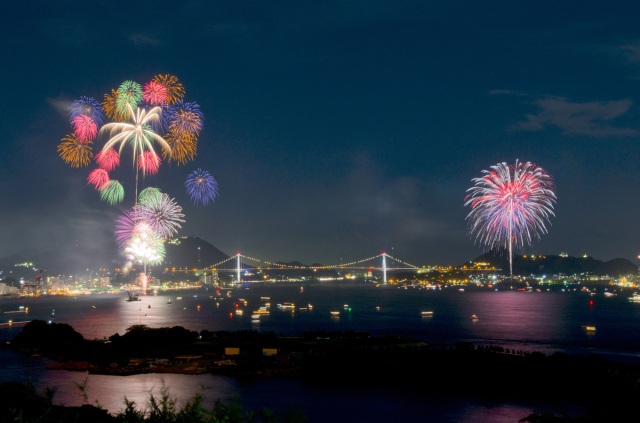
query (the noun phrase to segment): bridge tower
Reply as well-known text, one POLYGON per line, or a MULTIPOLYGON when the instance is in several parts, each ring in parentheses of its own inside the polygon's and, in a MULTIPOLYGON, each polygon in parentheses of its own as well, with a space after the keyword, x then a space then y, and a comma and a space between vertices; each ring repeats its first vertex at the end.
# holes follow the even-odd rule
POLYGON ((236 269, 237 277, 237 284, 240 284, 241 270, 241 256, 239 252, 237 254, 237 265, 236 269))
POLYGON ((387 282, 387 276, 386 257, 386 253, 384 252, 382 252, 382 259, 383 277, 383 283, 386 284, 387 282))

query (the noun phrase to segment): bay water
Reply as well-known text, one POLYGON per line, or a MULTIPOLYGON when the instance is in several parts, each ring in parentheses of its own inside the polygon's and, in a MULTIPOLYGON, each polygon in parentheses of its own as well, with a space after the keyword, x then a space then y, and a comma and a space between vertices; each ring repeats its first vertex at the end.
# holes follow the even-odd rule
MULTIPOLYGON (((545 353, 598 354, 608 359, 640 364, 640 303, 629 302, 628 295, 600 289, 594 295, 577 289, 530 292, 477 288, 460 290, 455 287, 433 289, 340 282, 298 284, 243 284, 232 289, 206 288, 148 292, 137 301, 129 301, 126 293, 81 295, 74 297, 49 296, 1 300, 0 305, 0 323, 39 319, 69 324, 87 339, 103 339, 139 324, 155 327, 181 326, 190 330, 230 331, 243 330, 266 331, 285 336, 301 335, 306 331, 343 331, 366 332, 373 336, 402 335, 430 343, 470 342, 479 345, 495 345, 513 350, 545 353), (270 314, 255 319, 250 316, 270 302, 270 314), (284 303, 294 303, 294 311, 278 308, 284 303), (584 330, 587 325, 597 330, 584 330)), ((125 397, 144 409, 150 394, 159 395, 164 386, 180 405, 199 392, 205 397, 205 405, 212 407, 215 401, 238 401, 245 410, 299 411, 311 422, 375 421, 380 422, 411 421, 438 422, 516 422, 536 410, 555 409, 570 413, 576 410, 574 404, 507 403, 498 398, 492 400, 457 397, 454 391, 434 397, 408 389, 401 392, 375 386, 355 389, 341 385, 339 379, 329 388, 291 379, 269 378, 239 379, 217 375, 146 374, 127 376, 92 375, 88 373, 46 369, 47 359, 22 355, 0 349, 0 381, 12 380, 33 383, 37 389, 56 388, 54 402, 68 405, 97 404, 114 413, 123 409, 125 397)), ((0 340, 11 340, 22 328, 18 326, 0 328, 0 340)))

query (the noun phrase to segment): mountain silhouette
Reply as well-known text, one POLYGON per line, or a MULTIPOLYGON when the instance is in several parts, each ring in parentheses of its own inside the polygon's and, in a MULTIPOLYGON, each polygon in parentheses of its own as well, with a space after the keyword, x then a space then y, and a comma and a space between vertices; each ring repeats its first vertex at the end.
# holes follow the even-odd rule
MULTIPOLYGON (((619 258, 604 262, 589 256, 579 257, 552 255, 527 256, 523 255, 513 255, 513 274, 523 276, 535 275, 536 276, 560 274, 570 275, 588 273, 593 275, 602 276, 606 275, 615 277, 638 273, 638 266, 626 259, 619 258)), ((471 262, 482 262, 489 263, 494 267, 502 270, 502 274, 509 274, 509 254, 504 250, 493 250, 477 257, 471 262)))

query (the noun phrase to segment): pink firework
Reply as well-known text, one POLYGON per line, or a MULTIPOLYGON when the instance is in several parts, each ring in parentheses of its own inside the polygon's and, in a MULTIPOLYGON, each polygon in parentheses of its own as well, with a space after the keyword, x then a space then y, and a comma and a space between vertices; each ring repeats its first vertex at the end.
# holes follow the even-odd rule
POLYGON ((74 133, 79 140, 83 142, 86 141, 90 141, 95 139, 97 135, 98 130, 96 122, 90 117, 82 114, 78 115, 72 119, 71 123, 74 129, 74 133))
POLYGON ((531 244, 532 237, 540 238, 547 230, 545 225, 553 214, 553 206, 556 200, 553 178, 543 169, 530 162, 523 163, 516 160, 515 166, 500 163, 483 172, 484 176, 472 179, 475 185, 466 191, 470 193, 465 200, 465 206, 470 206, 471 210, 467 217, 470 223, 471 233, 476 233, 476 239, 490 248, 499 247, 507 247, 509 252, 510 272, 512 276, 512 263, 513 247, 521 248, 526 244, 531 244))
POLYGON ((107 171, 103 169, 99 168, 95 169, 88 175, 87 180, 88 183, 93 185, 96 190, 100 190, 100 188, 109 182, 110 178, 107 171))
POLYGON ((103 169, 107 171, 107 172, 111 171, 120 164, 120 158, 119 154, 115 149, 111 148, 112 149, 103 150, 99 151, 95 156, 96 163, 103 169))
POLYGON ((168 94, 166 86, 156 81, 151 81, 145 85, 143 90, 142 97, 144 101, 154 106, 163 105, 167 103, 168 99, 168 94))
POLYGON ((146 174, 157 174, 161 163, 161 159, 155 152, 147 150, 138 156, 138 168, 146 174))

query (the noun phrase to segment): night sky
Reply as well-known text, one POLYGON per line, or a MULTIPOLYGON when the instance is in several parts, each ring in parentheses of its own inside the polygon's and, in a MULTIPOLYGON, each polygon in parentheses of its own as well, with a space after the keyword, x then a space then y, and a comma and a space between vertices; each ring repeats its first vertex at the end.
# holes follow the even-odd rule
POLYGON ((60 158, 55 148, 70 129, 67 107, 82 95, 99 99, 128 79, 144 84, 157 74, 175 74, 186 88, 185 100, 198 103, 205 119, 195 160, 186 164, 163 163, 159 175, 146 177, 145 184, 162 188, 182 206, 186 221, 178 235, 201 237, 229 255, 237 253, 266 260, 332 264, 374 256, 384 251, 414 265, 458 265, 485 252, 469 231, 464 200, 473 178, 500 162, 531 161, 545 169, 555 180, 557 200, 547 233, 517 253, 588 255, 603 261, 621 257, 634 261, 640 252, 638 215, 640 208, 640 4, 630 2, 557 1, 313 1, 214 1, 94 2, 29 0, 1 2, 0 8, 2 165, 0 169, 0 257, 73 244, 81 246, 113 239, 114 219, 133 202, 133 169, 125 153, 119 171, 127 194, 122 205, 109 206, 85 180, 94 166, 73 169, 60 158), (219 183, 219 197, 208 207, 191 205, 183 187, 186 176, 197 168, 208 170, 219 183))

